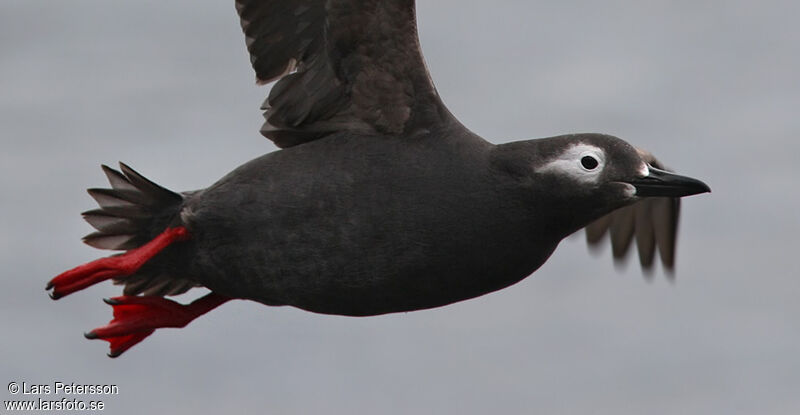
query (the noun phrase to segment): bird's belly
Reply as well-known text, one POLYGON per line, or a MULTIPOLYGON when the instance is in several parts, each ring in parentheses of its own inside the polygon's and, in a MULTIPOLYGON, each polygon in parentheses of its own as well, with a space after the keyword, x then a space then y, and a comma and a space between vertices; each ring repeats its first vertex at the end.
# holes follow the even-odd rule
MULTIPOLYGON (((471 264, 467 261, 447 266, 441 264, 421 263, 406 267, 371 263, 363 258, 372 258, 383 253, 363 251, 358 255, 342 256, 339 263, 333 264, 328 261, 316 261, 311 258, 296 258, 294 262, 287 260, 272 264, 257 271, 229 263, 225 273, 212 276, 205 282, 210 289, 236 297, 253 300, 269 305, 288 305, 319 313, 361 316, 418 310, 437 307, 472 298, 506 287, 517 282, 533 272, 539 265, 522 267, 510 273, 506 270, 494 272, 479 264, 471 264)), ((251 258, 242 263, 255 262, 251 258)))
POLYGON ((388 218, 371 218, 367 212, 348 213, 333 211, 312 220, 308 216, 246 223, 232 218, 226 221, 213 221, 198 230, 193 272, 203 284, 215 291, 235 297, 249 299, 271 305, 289 305, 319 313, 349 315, 372 315, 432 308, 475 297, 500 289, 519 281, 537 269, 555 248, 530 250, 513 235, 509 241, 489 239, 491 234, 499 234, 509 238, 507 230, 495 230, 449 222, 409 223, 388 218), (482 229, 480 234, 473 234, 474 229, 482 229))
POLYGON ((235 297, 249 299, 271 305, 289 305, 318 313, 349 315, 372 315, 432 308, 475 297, 503 288, 517 282, 535 271, 547 258, 555 247, 544 250, 530 250, 519 244, 512 247, 474 235, 460 234, 445 236, 450 230, 446 225, 438 230, 435 224, 425 228, 425 232, 394 227, 389 224, 365 224, 355 229, 308 223, 292 227, 282 226, 271 229, 267 225, 213 230, 215 238, 200 242, 193 270, 199 281, 215 291, 235 297))

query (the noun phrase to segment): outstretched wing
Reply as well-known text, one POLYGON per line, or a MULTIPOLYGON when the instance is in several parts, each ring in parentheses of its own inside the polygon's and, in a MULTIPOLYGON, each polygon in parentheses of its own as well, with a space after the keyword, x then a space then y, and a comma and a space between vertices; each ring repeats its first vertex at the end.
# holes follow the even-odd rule
MULTIPOLYGON (((632 241, 635 239, 641 265, 644 270, 649 273, 653 269, 656 250, 657 249, 664 268, 670 277, 674 270, 677 235, 680 207, 680 198, 655 197, 642 200, 632 205, 617 210, 597 220, 586 227, 586 236, 589 246, 597 246, 601 244, 605 235, 609 233, 614 260, 623 260, 631 250, 632 241)), ((638 149, 644 160, 654 167, 661 169, 666 169, 651 153, 638 149)))
POLYGON ((262 107, 266 121, 260 132, 280 147, 288 147, 317 139, 341 130, 378 134, 410 134, 452 120, 452 116, 442 103, 429 76, 419 47, 414 0, 235 0, 258 83, 262 84, 277 80, 262 107))

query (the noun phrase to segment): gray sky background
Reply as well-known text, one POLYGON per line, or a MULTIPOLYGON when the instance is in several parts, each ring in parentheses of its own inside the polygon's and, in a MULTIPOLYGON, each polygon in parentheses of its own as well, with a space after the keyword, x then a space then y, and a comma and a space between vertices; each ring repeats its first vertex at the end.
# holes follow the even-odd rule
MULTIPOLYGON (((800 157, 800 38, 798 1, 522 1, 420 0, 418 10, 422 46, 437 87, 451 110, 471 129, 494 142, 588 131, 612 133, 652 152, 677 171, 706 180, 714 193, 684 200, 676 284, 670 284, 659 271, 651 283, 642 278, 636 261, 616 270, 608 251, 592 256, 580 238, 568 239, 534 276, 500 292, 439 309, 369 318, 334 317, 240 301, 226 305, 180 330, 161 330, 117 360, 105 358, 106 342, 83 340, 82 332, 107 323, 112 309, 99 301, 120 291, 106 282, 53 303, 44 292, 45 281, 61 271, 106 254, 81 244, 79 238, 91 230, 78 214, 95 206, 83 189, 106 185, 98 164, 122 160, 164 186, 178 191, 205 187, 241 163, 275 148, 257 132, 262 120, 258 107, 268 90, 256 87, 232 1, 88 1, 3 0, 0 4, 0 269, 0 380, 42 384, 56 381, 117 384, 121 394, 105 398, 108 414, 221 413, 224 409, 277 414, 331 413, 678 414, 787 414, 800 412, 800 300, 798 164, 800 157)), ((12 396, 2 387, 3 401, 12 396)))

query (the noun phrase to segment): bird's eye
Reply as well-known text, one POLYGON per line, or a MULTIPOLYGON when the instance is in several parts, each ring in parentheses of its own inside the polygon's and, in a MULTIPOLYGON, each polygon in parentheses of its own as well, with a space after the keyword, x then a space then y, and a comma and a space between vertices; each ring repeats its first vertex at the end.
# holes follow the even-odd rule
POLYGON ((588 170, 594 170, 599 164, 598 160, 592 156, 586 155, 581 158, 581 163, 582 167, 588 170))

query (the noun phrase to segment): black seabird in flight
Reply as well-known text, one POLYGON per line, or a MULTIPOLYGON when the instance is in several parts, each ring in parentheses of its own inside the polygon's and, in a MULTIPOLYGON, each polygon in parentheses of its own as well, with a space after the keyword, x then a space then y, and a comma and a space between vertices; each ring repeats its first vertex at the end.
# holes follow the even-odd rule
POLYGON ((109 278, 124 286, 124 295, 106 300, 115 309, 112 322, 85 335, 110 342, 110 356, 117 356, 161 327, 180 327, 230 299, 247 299, 274 306, 288 305, 319 313, 365 316, 438 307, 502 289, 530 275, 545 262, 563 238, 588 225, 590 242, 599 240, 610 227, 615 256, 623 256, 635 235, 643 268, 652 268, 656 246, 667 269, 673 266, 679 197, 710 191, 704 182, 667 172, 652 156, 615 137, 599 134, 575 134, 495 145, 470 132, 443 106, 420 53, 413 0, 236 0, 236 4, 258 83, 276 82, 263 106, 266 121, 261 132, 282 149, 245 163, 206 189, 178 194, 155 184, 122 163, 120 171, 103 166, 112 188, 88 190, 101 207, 82 214, 97 231, 83 238, 89 246, 125 252, 82 265, 53 278, 47 286, 54 300, 109 278), (164 298, 202 285, 212 292, 186 305, 164 298))

